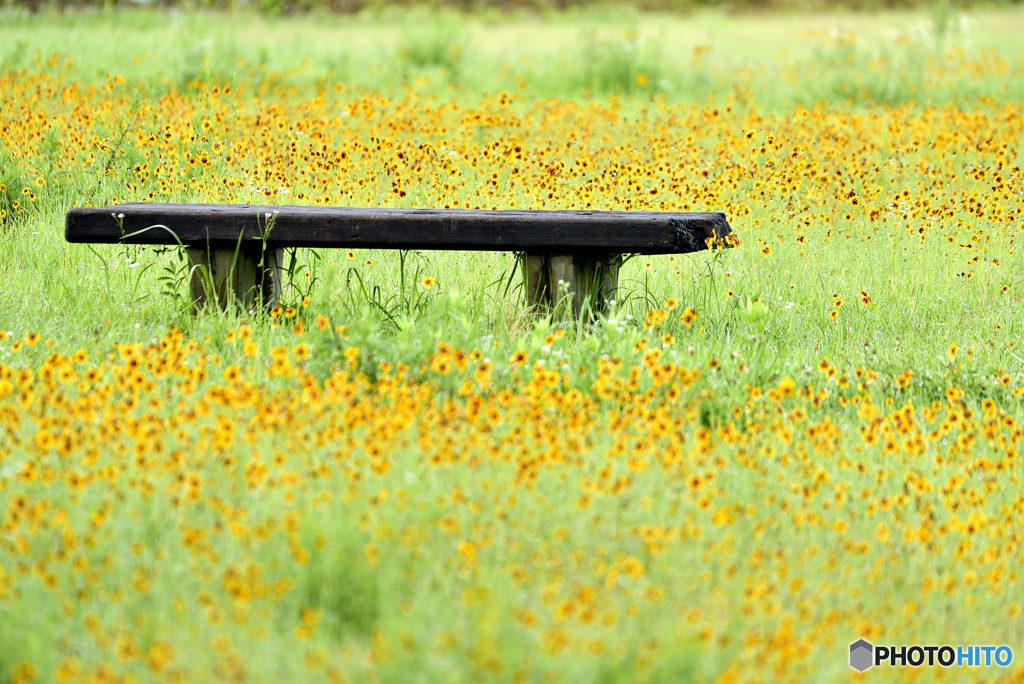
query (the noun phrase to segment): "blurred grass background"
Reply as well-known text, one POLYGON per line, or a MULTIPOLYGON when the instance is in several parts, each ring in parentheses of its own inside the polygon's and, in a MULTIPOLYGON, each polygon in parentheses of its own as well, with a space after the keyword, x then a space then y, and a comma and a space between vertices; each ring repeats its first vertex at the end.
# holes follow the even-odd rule
MULTIPOLYGON (((689 12, 700 8, 716 8, 729 13, 772 10, 820 11, 851 10, 884 10, 928 7, 939 15, 959 7, 983 6, 994 7, 1020 4, 1020 0, 999 0, 983 3, 966 1, 940 0, 846 0, 839 2, 824 0, 629 0, 625 2, 610 3, 605 0, 436 0, 426 3, 433 9, 445 7, 473 13, 524 10, 536 12, 554 12, 587 8, 629 7, 649 11, 689 12)), ((348 14, 365 11, 376 12, 389 7, 408 7, 412 2, 391 0, 4 0, 0 6, 20 7, 32 12, 88 8, 110 9, 128 7, 249 10, 267 14, 326 12, 348 14)))
POLYGON ((641 12, 629 6, 581 8, 562 13, 480 11, 468 14, 444 9, 383 7, 347 15, 310 13, 281 18, 254 13, 143 9, 113 12, 60 12, 55 4, 35 15, 19 9, 0 10, 0 73, 11 73, 41 63, 56 52, 73 59, 67 78, 96 83, 115 73, 131 84, 145 84, 151 94, 194 88, 206 83, 243 83, 252 88, 287 86, 296 97, 309 97, 334 84, 389 93, 410 87, 439 94, 509 91, 529 97, 587 100, 610 95, 637 96, 633 101, 661 97, 668 103, 755 102, 762 111, 779 112, 824 101, 843 105, 964 102, 987 96, 1014 101, 1024 100, 1024 82, 1016 69, 1024 61, 1022 13, 1009 6, 967 10, 945 4, 880 12, 770 13, 736 17, 714 7, 683 14, 641 12))

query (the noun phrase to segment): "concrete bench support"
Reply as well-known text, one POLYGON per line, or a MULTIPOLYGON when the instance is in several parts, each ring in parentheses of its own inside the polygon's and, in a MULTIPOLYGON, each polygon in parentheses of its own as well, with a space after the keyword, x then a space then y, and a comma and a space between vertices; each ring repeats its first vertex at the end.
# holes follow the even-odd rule
POLYGON ((527 304, 539 311, 566 311, 570 308, 575 319, 587 312, 591 315, 607 313, 609 300, 617 299, 619 269, 622 263, 622 255, 616 254, 583 252, 571 254, 547 254, 525 253, 521 257, 527 304))
POLYGON ((217 302, 223 307, 234 303, 249 312, 260 306, 272 307, 281 300, 283 249, 262 249, 262 245, 240 245, 237 250, 199 246, 190 246, 186 249, 190 272, 190 290, 196 311, 212 302, 217 302))

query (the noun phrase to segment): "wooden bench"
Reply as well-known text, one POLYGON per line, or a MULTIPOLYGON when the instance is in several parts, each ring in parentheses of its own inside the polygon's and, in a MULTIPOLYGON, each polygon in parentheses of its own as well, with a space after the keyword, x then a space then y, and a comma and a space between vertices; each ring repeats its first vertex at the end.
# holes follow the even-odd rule
POLYGON ((197 306, 212 300, 220 302, 236 301, 246 309, 280 300, 283 253, 284 248, 359 248, 364 249, 512 251, 520 254, 528 305, 551 308, 570 296, 573 313, 606 311, 606 302, 617 297, 619 267, 625 254, 678 254, 734 244, 734 237, 723 213, 395 209, 195 204, 129 203, 104 207, 71 209, 66 216, 65 238, 73 243, 184 245, 192 265, 190 287, 197 306))

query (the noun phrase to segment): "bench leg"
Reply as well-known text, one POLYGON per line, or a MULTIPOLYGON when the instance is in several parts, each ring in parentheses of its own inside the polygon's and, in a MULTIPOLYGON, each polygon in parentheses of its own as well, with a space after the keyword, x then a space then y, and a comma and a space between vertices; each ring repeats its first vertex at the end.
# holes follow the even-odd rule
POLYGON ((521 258, 528 305, 544 311, 572 308, 573 316, 578 319, 587 311, 591 315, 607 313, 607 301, 617 297, 618 275, 622 260, 619 254, 603 254, 581 253, 565 255, 532 254, 527 253, 521 258))
POLYGON ((261 245, 241 245, 236 256, 235 249, 209 249, 204 246, 190 246, 186 249, 191 272, 190 287, 195 312, 212 301, 223 307, 235 303, 247 312, 259 306, 271 307, 281 299, 281 265, 283 261, 282 250, 262 250, 261 245))

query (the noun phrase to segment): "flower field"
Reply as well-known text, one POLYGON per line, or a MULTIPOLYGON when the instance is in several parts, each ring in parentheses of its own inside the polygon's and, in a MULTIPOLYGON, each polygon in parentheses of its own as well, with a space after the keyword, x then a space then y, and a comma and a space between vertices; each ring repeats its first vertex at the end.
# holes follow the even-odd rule
MULTIPOLYGON (((985 45, 1001 26, 1024 26, 1018 11, 976 20, 981 28, 940 45, 902 32, 896 54, 852 33, 800 29, 790 57, 766 55, 718 59, 687 45, 686 60, 708 60, 699 99, 666 55, 633 65, 617 88, 568 78, 560 97, 533 71, 495 73, 498 89, 453 53, 425 65, 380 47, 380 78, 333 79, 325 66, 217 68, 208 55, 194 79, 165 80, 130 41, 112 47, 84 41, 30 57, 0 54, 0 397, 0 682, 585 682, 1012 681, 1022 679, 1024 499, 1020 450, 1024 433, 1020 229, 1024 221, 1024 55, 985 45), (189 312, 186 265, 175 250, 64 244, 61 221, 67 208, 141 200, 350 206, 724 211, 743 244, 733 250, 629 259, 610 315, 589 327, 524 312, 513 256, 332 250, 294 252, 283 302, 269 312, 189 312), (860 676, 848 667, 848 646, 859 637, 881 644, 1007 644, 1018 658, 1007 668, 877 668, 860 676), (896 64, 918 65, 915 78, 886 95, 877 87, 896 64), (837 87, 801 101, 827 75, 837 87)), ((158 41, 164 29, 116 16, 100 19, 158 41)), ((20 24, 28 45, 48 46, 45 17, 20 24)), ((230 34, 238 18, 214 17, 213 40, 230 34)), ((743 32, 760 18, 714 19, 743 32)))

